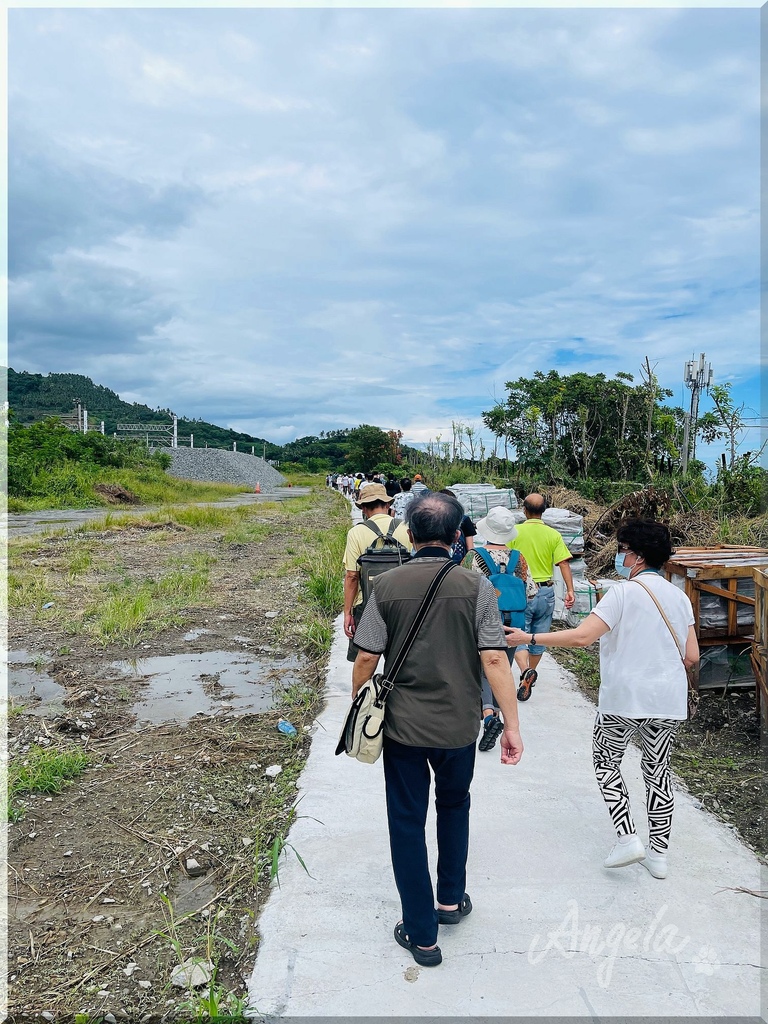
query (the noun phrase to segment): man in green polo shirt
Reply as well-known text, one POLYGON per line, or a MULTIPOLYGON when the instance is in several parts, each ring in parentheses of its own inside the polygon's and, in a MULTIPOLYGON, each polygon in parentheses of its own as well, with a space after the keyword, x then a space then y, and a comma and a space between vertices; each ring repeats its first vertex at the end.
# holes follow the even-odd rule
POLYGON ((517 526, 517 535, 507 546, 521 552, 527 563, 529 571, 539 587, 537 594, 527 601, 525 631, 533 634, 532 643, 516 648, 515 661, 521 672, 521 679, 517 694, 519 700, 524 701, 530 698, 532 688, 537 678, 537 667, 545 648, 535 643, 535 634, 548 632, 551 627, 555 603, 553 574, 555 565, 559 566, 566 586, 565 607, 570 610, 575 600, 572 575, 569 563, 571 556, 559 532, 545 524, 541 518, 547 506, 542 494, 532 493, 524 499, 522 507, 527 521, 517 526))

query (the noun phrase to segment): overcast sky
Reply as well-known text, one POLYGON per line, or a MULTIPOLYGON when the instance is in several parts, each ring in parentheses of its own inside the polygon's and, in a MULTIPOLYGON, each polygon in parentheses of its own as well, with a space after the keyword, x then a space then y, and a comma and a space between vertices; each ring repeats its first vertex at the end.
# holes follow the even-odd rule
POLYGON ((701 350, 758 415, 758 223, 759 10, 739 10, 66 10, 9 11, 10 195, 10 363, 16 370, 82 372, 124 396, 278 441, 363 422, 400 428, 412 443, 448 434, 452 418, 473 422, 504 393, 504 382, 539 370, 637 371, 646 353, 681 402, 683 362, 701 350))

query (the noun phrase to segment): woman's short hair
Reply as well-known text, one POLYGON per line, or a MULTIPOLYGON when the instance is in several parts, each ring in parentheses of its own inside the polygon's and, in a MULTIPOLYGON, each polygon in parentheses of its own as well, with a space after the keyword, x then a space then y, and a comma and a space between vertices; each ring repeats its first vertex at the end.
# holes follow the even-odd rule
POLYGON ((670 532, 666 525, 651 520, 637 519, 631 519, 621 524, 617 530, 616 537, 619 544, 624 545, 636 554, 642 556, 648 566, 656 569, 661 568, 672 555, 673 549, 670 532))
POLYGON ((412 500, 406 512, 408 526, 411 531, 414 542, 420 544, 430 542, 436 542, 450 545, 454 544, 464 513, 463 507, 456 498, 437 492, 429 492, 418 496, 412 500))

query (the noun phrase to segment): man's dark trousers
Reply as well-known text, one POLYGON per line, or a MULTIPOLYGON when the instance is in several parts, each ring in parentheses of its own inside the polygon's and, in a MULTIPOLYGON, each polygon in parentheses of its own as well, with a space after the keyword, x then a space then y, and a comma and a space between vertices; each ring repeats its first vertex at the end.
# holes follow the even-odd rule
POLYGON ((465 893, 469 832, 470 786, 475 764, 475 744, 453 749, 407 746, 384 737, 383 756, 391 855, 395 879, 401 900, 405 933, 418 946, 431 946, 437 941, 438 921, 428 863, 425 829, 430 787, 430 765, 434 771, 438 853, 437 876, 437 902, 445 905, 460 904, 465 893))

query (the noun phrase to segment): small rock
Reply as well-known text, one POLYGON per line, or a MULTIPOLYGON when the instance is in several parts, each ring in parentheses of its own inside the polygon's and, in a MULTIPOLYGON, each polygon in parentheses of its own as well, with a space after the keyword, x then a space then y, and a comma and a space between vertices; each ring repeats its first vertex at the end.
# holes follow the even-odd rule
POLYGON ((282 769, 282 765, 271 765, 265 769, 265 775, 270 778, 275 778, 281 773, 282 769))
POLYGON ((252 845, 253 845, 254 840, 250 838, 244 837, 242 837, 242 842, 243 846, 248 847, 252 845))
POLYGON ((70 857, 73 855, 73 851, 71 850, 70 850, 63 853, 63 857, 70 857))
POLYGON ((103 905, 116 903, 116 900, 113 898, 105 898, 101 901, 103 905))
POLYGON ((38 833, 34 831, 28 834, 28 838, 31 839, 37 838, 36 837, 38 833))
POLYGON ((202 961, 188 960, 173 969, 170 980, 171 984, 178 988, 187 989, 196 988, 210 983, 213 973, 213 964, 209 961, 202 961))
POLYGON ((191 877, 197 877, 206 874, 206 869, 194 858, 186 858, 185 867, 187 874, 191 877))
POLYGON ((111 1013, 106 1013, 103 1019, 106 1024, 117 1024, 116 1017, 111 1013))
POLYGON ((270 619, 277 617, 279 613, 274 611, 270 611, 265 613, 265 618, 270 619))
POLYGON ((42 610, 47 610, 53 607, 54 607, 54 602, 48 602, 42 605, 42 610))
POLYGON ((129 962, 123 970, 123 972, 126 976, 130 978, 136 970, 138 966, 138 964, 134 962, 129 962))
POLYGON ((108 990, 101 990, 96 994, 101 998, 105 998, 109 996, 110 994, 108 990))
POLYGON ((105 920, 105 915, 97 915, 92 918, 92 922, 94 923, 98 923, 105 920))
POLYGON ((46 1020, 51 1021, 55 1020, 53 1012, 48 1011, 41 1011, 40 1016, 46 1020))
POLYGON ((152 982, 145 980, 141 980, 138 982, 138 986, 146 991, 152 987, 152 982))

